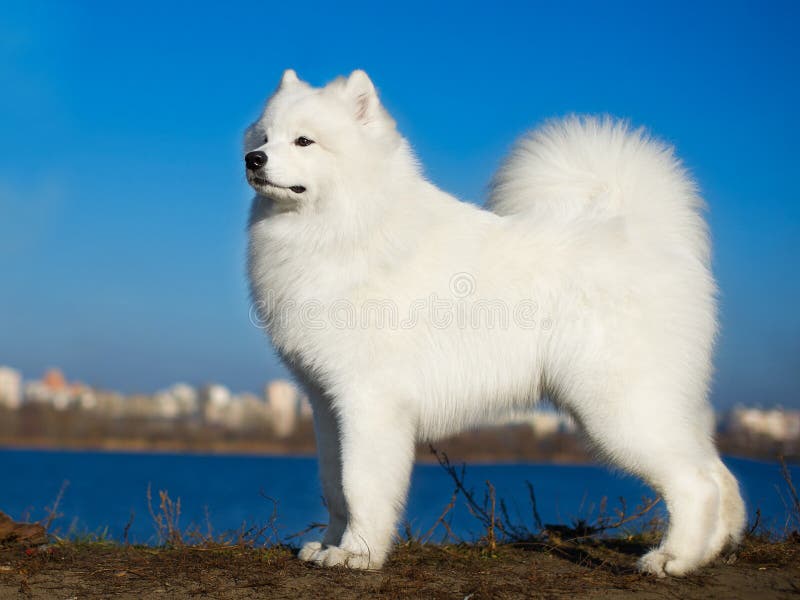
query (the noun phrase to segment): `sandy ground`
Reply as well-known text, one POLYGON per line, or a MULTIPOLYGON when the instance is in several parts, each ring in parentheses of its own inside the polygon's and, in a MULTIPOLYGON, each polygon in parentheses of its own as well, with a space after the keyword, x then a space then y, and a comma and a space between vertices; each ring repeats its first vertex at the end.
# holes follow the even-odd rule
POLYGON ((759 599, 800 597, 800 538, 780 543, 749 540, 739 549, 735 561, 719 562, 685 579, 660 579, 636 573, 633 567, 642 545, 623 541, 608 541, 585 544, 536 545, 532 547, 501 546, 490 552, 486 547, 405 544, 398 547, 383 571, 365 573, 315 567, 299 562, 290 549, 210 548, 159 549, 98 544, 59 544, 36 550, 17 548, 0 549, 0 598, 72 599, 113 598, 128 599, 151 598, 384 598, 467 599, 502 598, 646 598, 759 599))

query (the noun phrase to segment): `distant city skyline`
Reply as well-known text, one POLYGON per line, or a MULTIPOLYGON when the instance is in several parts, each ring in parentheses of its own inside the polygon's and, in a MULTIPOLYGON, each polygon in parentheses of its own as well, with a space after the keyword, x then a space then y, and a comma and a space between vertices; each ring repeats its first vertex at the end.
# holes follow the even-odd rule
POLYGON ((22 377, 22 373, 10 366, 0 364, 0 409, 18 411, 31 406, 44 406, 59 412, 75 410, 83 414, 113 419, 145 418, 172 421, 201 419, 206 425, 226 427, 234 430, 268 423, 273 435, 280 439, 291 436, 301 419, 310 420, 312 412, 308 399, 292 382, 280 379, 267 382, 260 396, 249 392, 234 392, 222 383, 211 382, 195 387, 182 382, 176 382, 152 394, 121 394, 119 390, 94 388, 90 383, 71 380, 58 368, 49 369, 40 378, 22 377))
POLYGON ((11 0, 5 4, 0 29, 0 127, 5 141, 0 149, 0 362, 20 369, 26 377, 40 377, 48 367, 60 367, 73 378, 104 388, 149 394, 182 380, 194 386, 220 380, 233 389, 257 392, 264 381, 288 377, 259 328, 252 325, 244 271, 246 219, 251 195, 242 175, 240 136, 288 66, 316 86, 355 68, 366 68, 434 183, 468 201, 481 203, 491 174, 515 138, 544 119, 573 112, 608 113, 627 118, 672 143, 696 177, 708 204, 721 306, 721 328, 712 398, 718 409, 737 404, 800 407, 800 281, 794 264, 800 253, 800 186, 795 175, 800 159, 800 84, 798 80, 800 3, 791 2, 630 3, 506 3, 500 8, 478 3, 329 4, 273 5, 263 18, 254 17, 252 4, 169 3, 103 4, 11 0))
MULTIPOLYGON (((231 389, 222 382, 206 381, 201 385, 192 385, 180 380, 150 393, 123 393, 119 390, 97 388, 89 382, 70 380, 57 366, 46 369, 40 377, 28 376, 11 366, 0 364, 0 408, 16 410, 28 404, 46 404, 60 411, 77 406, 80 410, 133 415, 139 414, 170 420, 186 418, 199 413, 207 423, 238 428, 253 420, 266 418, 272 425, 273 433, 282 439, 294 431, 298 418, 310 419, 313 411, 309 400, 293 381, 279 378, 268 381, 260 387, 264 401, 251 391, 231 389)), ((800 439, 800 410, 780 405, 765 407, 756 403, 724 407, 717 413, 718 427, 725 431, 735 431, 766 436, 774 440, 793 441, 800 439)), ((545 402, 534 409, 511 414, 488 427, 526 423, 538 435, 550 435, 557 432, 576 433, 577 427, 570 415, 545 402)))

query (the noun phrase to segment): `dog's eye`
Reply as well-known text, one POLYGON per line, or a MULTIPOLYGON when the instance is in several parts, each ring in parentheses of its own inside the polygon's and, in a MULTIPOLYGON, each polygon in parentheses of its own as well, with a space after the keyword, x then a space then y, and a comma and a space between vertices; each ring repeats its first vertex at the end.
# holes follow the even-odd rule
POLYGON ((265 144, 268 143, 268 136, 265 135, 263 139, 263 143, 265 144))
POLYGON ((302 136, 297 138, 295 141, 295 145, 303 147, 308 146, 316 142, 314 142, 314 141, 302 136))

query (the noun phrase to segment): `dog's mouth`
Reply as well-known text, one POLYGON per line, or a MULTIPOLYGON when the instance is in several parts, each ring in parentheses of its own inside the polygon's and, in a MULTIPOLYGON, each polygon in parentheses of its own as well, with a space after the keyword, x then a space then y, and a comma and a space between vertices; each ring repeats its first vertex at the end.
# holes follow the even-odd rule
POLYGON ((276 184, 265 178, 255 176, 251 176, 250 179, 251 183, 263 188, 269 188, 284 189, 289 190, 297 194, 300 194, 306 191, 306 187, 298 185, 292 186, 281 186, 276 184))

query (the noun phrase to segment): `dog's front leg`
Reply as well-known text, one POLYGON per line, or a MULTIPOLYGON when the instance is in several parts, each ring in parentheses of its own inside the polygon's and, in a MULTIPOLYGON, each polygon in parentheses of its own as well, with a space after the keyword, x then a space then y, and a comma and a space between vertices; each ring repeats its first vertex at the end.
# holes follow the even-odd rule
POLYGON ((338 544, 321 548, 314 556, 313 561, 326 566, 340 565, 358 569, 376 569, 382 566, 389 551, 393 533, 406 498, 414 456, 415 422, 407 409, 386 397, 352 394, 336 403, 336 408, 342 463, 342 484, 347 510, 347 524, 338 544))
POLYGON ((330 546, 338 546, 347 524, 347 514, 346 503, 342 487, 341 456, 339 428, 330 400, 317 390, 308 391, 313 409, 314 425, 318 452, 319 470, 323 493, 329 513, 329 522, 321 542, 316 541, 308 542, 303 546, 298 555, 301 560, 314 561, 324 548, 330 546))

